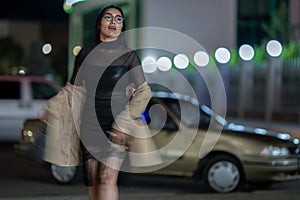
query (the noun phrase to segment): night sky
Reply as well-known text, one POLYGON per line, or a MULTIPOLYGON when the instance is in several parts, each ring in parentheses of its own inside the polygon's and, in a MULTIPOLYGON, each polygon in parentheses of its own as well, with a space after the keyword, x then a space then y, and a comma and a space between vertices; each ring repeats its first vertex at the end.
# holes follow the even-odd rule
POLYGON ((64 0, 7 0, 1 4, 0 9, 0 19, 14 19, 43 20, 49 20, 53 21, 62 20, 67 20, 68 14, 64 12, 62 7, 64 0))

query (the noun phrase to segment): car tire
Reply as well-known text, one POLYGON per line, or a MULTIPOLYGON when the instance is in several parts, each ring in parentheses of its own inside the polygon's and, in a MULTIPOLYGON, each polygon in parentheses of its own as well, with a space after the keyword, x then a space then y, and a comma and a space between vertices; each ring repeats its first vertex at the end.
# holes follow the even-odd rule
POLYGON ((219 155, 215 155, 209 159, 206 163, 203 171, 204 179, 205 182, 210 189, 216 192, 222 193, 226 193, 231 192, 235 190, 240 186, 242 182, 243 176, 240 164, 239 163, 236 159, 230 156, 223 154, 219 155))
POLYGON ((59 166, 54 164, 50 164, 50 172, 53 179, 57 182, 61 184, 68 184, 72 182, 73 182, 76 177, 78 171, 78 167, 74 166, 70 166, 66 167, 59 166))

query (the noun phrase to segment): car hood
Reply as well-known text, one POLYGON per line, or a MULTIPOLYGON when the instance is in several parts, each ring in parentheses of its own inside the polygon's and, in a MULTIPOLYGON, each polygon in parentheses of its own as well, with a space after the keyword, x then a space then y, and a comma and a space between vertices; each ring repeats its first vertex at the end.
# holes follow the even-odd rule
POLYGON ((280 140, 285 141, 289 141, 294 143, 295 144, 299 144, 299 139, 295 138, 291 135, 287 133, 284 133, 272 131, 262 128, 247 126, 240 124, 239 124, 232 122, 226 122, 226 123, 223 127, 223 132, 231 132, 248 134, 261 135, 279 139, 280 140))
POLYGON ((287 133, 284 133, 272 131, 262 128, 257 127, 253 127, 240 124, 230 121, 227 120, 221 116, 213 112, 209 107, 205 105, 201 105, 200 108, 201 112, 205 114, 207 116, 211 118, 210 120, 214 120, 217 124, 223 127, 222 133, 223 132, 240 133, 247 134, 264 136, 265 137, 276 138, 282 141, 289 141, 295 144, 299 145, 300 142, 299 139, 295 138, 291 135, 287 133))

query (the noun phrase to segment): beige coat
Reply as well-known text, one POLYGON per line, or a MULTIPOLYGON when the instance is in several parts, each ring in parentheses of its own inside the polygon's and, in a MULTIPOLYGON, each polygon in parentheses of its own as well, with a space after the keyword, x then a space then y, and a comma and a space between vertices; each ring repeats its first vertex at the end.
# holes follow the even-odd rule
POLYGON ((50 99, 47 106, 45 110, 47 118, 46 140, 44 160, 56 164, 60 166, 77 166, 82 164, 82 160, 80 142, 79 135, 80 119, 80 115, 83 105, 85 101, 85 97, 86 93, 85 88, 81 87, 75 86, 69 83, 67 83, 60 91, 58 94, 50 99))
MULTIPOLYGON (((45 155, 44 159, 49 162, 62 166, 77 166, 82 164, 82 160, 80 142, 80 137, 79 133, 81 112, 85 102, 86 94, 85 88, 72 85, 68 82, 55 97, 50 99, 46 108, 47 121, 45 155)), ((133 136, 134 139, 131 142, 129 156, 131 166, 150 166, 162 163, 161 158, 152 139, 150 131, 146 123, 141 122, 141 114, 145 109, 151 97, 151 91, 146 82, 134 91, 130 99, 124 110, 117 116, 113 124, 113 128, 133 136)))
POLYGON ((141 115, 144 111, 148 103, 152 96, 151 94, 151 90, 148 84, 146 82, 135 90, 130 98, 130 100, 123 111, 118 115, 116 117, 112 127, 117 130, 128 134, 134 137, 130 143, 129 158, 131 166, 142 167, 151 166, 161 164, 162 160, 154 142, 149 128, 146 123, 141 121, 141 115))

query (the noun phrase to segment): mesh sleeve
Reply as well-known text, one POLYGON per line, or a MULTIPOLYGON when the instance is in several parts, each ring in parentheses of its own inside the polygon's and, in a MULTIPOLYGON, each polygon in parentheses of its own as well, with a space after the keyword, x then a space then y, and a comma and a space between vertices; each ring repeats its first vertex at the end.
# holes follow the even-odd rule
POLYGON ((131 62, 128 67, 129 67, 129 72, 130 72, 129 76, 131 83, 134 83, 135 87, 136 88, 137 88, 143 84, 146 80, 143 72, 141 63, 139 58, 136 52, 134 51, 132 51, 130 55, 130 58, 131 62))

